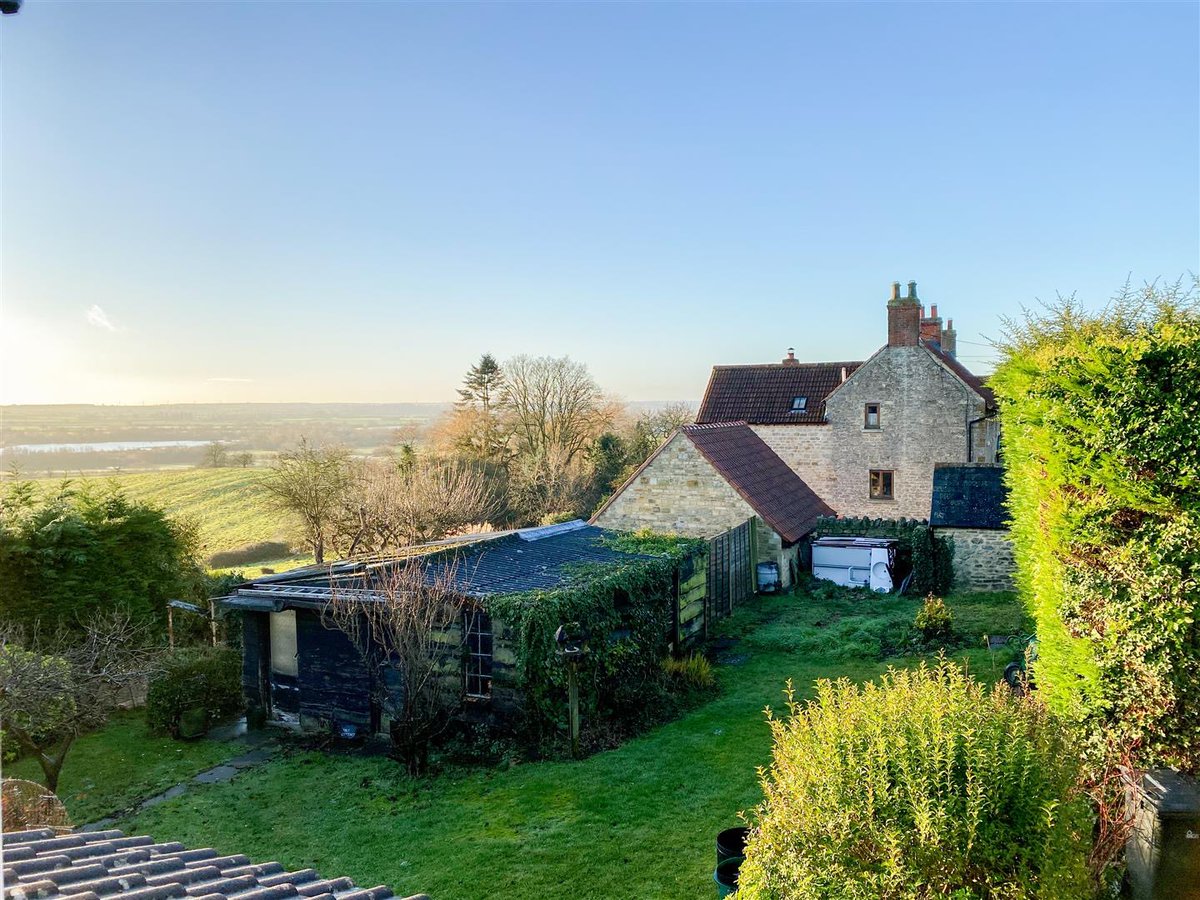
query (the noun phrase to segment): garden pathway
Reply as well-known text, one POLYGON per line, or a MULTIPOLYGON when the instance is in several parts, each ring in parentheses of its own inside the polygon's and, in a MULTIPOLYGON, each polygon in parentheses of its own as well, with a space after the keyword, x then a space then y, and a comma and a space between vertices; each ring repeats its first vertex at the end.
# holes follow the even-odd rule
POLYGON ((247 747, 245 751, 221 764, 201 772, 187 781, 177 784, 158 794, 145 798, 121 811, 78 827, 79 831, 94 831, 110 829, 118 821, 141 812, 156 805, 183 795, 192 784, 215 784, 230 781, 242 771, 262 764, 273 758, 279 749, 272 733, 267 730, 248 731, 244 719, 237 722, 212 728, 206 737, 210 740, 237 743, 247 747))

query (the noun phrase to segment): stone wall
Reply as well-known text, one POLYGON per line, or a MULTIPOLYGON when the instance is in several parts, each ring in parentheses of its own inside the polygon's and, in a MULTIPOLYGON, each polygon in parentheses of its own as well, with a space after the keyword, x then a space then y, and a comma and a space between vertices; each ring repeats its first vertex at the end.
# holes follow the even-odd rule
POLYGON ((657 456, 593 521, 601 527, 629 531, 647 528, 657 532, 711 538, 743 523, 756 514, 750 506, 707 461, 684 434, 678 432, 657 456))
POLYGON ((994 591, 1015 589, 1015 560, 1008 530, 938 527, 935 531, 938 536, 952 538, 954 545, 954 589, 966 591, 994 591))
POLYGON ((712 539, 754 517, 757 545, 757 562, 777 562, 784 586, 790 586, 791 561, 795 559, 795 548, 784 548, 782 539, 711 465, 684 434, 675 435, 649 465, 594 518, 595 525, 616 530, 631 531, 647 528, 659 532, 712 539))
MULTIPOLYGON (((755 425, 754 430, 838 515, 894 519, 904 517, 922 519, 930 515, 934 463, 967 461, 967 424, 984 414, 985 402, 922 347, 884 347, 829 396, 826 403, 826 425, 755 425), (893 471, 894 499, 872 500, 869 495, 869 472, 873 469, 893 471), (879 429, 864 428, 864 408, 867 403, 880 403, 879 429)), ((977 450, 994 455, 994 435, 987 424, 976 426, 977 450)))

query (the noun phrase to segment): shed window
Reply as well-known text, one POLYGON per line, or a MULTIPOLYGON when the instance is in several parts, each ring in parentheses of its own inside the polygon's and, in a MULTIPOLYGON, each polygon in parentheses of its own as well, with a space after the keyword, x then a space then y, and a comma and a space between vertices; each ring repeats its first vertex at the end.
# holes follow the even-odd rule
POLYGON ((866 403, 864 409, 864 428, 874 430, 880 428, 880 403, 866 403))
POLYGON ((869 499, 894 499, 894 470, 869 470, 869 499))
POLYGON ((465 692, 468 697, 487 698, 491 696, 493 657, 493 641, 492 624, 487 613, 478 609, 472 609, 463 613, 463 625, 466 642, 466 653, 464 673, 465 679, 465 692))
POLYGON ((793 398, 791 409, 792 412, 802 412, 806 411, 807 403, 807 396, 798 396, 793 398))
POLYGON ((277 674, 293 677, 298 677, 296 614, 294 610, 286 610, 270 614, 269 623, 271 670, 277 674))

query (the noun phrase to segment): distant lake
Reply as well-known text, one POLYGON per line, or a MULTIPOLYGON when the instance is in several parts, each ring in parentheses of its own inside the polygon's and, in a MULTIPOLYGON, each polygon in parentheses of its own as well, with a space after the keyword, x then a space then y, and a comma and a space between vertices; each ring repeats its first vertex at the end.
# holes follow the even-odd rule
POLYGON ((123 451, 179 447, 200 447, 208 445, 212 441, 180 440, 164 440, 156 441, 148 440, 146 441, 111 441, 76 443, 22 444, 0 449, 0 455, 6 453, 90 452, 105 451, 123 451))

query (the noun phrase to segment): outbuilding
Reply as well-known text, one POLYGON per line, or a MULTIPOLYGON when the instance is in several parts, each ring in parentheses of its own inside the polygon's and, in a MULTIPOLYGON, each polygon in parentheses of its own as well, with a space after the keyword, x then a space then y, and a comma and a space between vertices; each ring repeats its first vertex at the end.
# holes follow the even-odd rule
POLYGON ((930 525, 938 536, 951 538, 954 548, 954 588, 969 591, 1014 590, 1016 566, 1008 528, 1007 494, 1002 465, 946 463, 934 466, 930 525))

